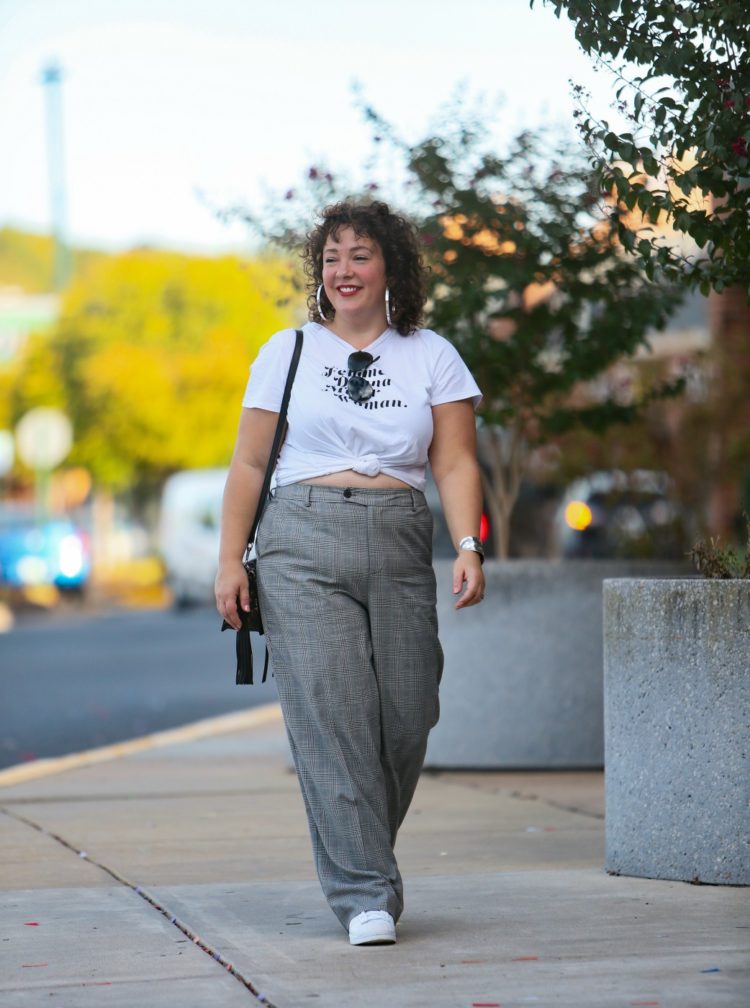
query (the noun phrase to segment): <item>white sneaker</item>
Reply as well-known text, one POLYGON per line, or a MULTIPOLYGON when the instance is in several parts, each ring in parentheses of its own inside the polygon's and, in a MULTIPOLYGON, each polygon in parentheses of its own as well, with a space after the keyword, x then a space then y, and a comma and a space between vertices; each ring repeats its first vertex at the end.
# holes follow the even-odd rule
POLYGON ((363 945, 392 944, 396 942, 395 924, 392 916, 386 911, 374 910, 376 911, 365 911, 355 916, 349 924, 349 939, 351 945, 363 945))

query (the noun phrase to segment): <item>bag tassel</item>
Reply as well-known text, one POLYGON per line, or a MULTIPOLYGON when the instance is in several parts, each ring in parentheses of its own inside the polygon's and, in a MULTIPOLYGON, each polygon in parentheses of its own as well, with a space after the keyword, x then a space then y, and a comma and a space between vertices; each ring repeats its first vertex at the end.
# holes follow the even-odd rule
POLYGON ((265 650, 265 655, 263 672, 262 677, 262 683, 266 682, 269 665, 269 655, 268 648, 266 645, 265 650))
POLYGON ((249 629, 243 626, 236 634, 236 656, 237 660, 236 677, 236 685, 253 685, 253 655, 249 629))
MULTIPOLYGON (((236 685, 253 685, 253 655, 250 635, 250 631, 244 627, 236 633, 236 685)), ((266 645, 262 677, 261 682, 266 683, 269 666, 269 652, 266 645)), ((231 629, 228 623, 221 629, 231 629)))

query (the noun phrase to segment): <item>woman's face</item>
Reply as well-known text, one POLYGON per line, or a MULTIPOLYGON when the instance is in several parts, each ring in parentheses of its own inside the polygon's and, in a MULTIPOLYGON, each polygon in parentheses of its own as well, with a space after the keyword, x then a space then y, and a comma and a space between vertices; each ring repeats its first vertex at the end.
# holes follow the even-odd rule
POLYGON ((341 227, 337 238, 330 234, 324 246, 322 261, 322 275, 325 292, 336 313, 359 319, 369 319, 378 315, 385 319, 384 297, 387 283, 384 258, 378 243, 366 236, 357 234, 351 227, 341 227))

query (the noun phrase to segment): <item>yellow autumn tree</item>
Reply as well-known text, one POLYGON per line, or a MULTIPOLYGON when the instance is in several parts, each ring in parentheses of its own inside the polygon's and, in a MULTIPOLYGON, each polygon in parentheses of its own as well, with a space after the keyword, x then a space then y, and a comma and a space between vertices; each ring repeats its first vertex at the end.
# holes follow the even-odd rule
POLYGON ((50 332, 31 338, 13 369, 12 414, 15 419, 34 405, 54 405, 66 411, 74 424, 75 443, 67 463, 88 467, 97 482, 115 489, 156 482, 175 469, 226 464, 230 456, 249 365, 260 346, 273 331, 298 322, 301 306, 291 300, 287 264, 275 259, 208 258, 141 249, 96 262, 80 273, 64 298, 60 319, 50 332))

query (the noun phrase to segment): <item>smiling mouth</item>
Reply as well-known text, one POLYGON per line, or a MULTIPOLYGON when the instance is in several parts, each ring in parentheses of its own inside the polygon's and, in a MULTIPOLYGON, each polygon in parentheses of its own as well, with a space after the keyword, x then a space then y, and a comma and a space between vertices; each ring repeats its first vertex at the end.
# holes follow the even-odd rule
POLYGON ((357 293, 360 288, 353 286, 341 286, 337 288, 337 292, 344 296, 350 296, 357 293))

